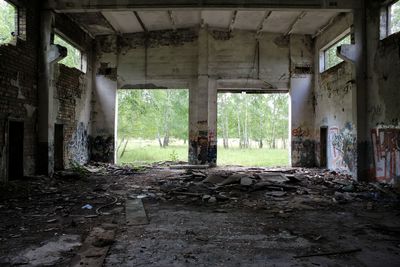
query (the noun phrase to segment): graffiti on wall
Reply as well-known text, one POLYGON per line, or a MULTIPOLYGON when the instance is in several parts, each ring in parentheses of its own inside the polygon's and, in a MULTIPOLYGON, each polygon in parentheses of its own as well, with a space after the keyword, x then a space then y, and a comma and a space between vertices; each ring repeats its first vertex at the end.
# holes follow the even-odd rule
POLYGON ((371 129, 371 135, 372 139, 375 170, 375 176, 378 181, 386 182, 391 183, 395 183, 400 176, 400 129, 391 128, 393 129, 384 128, 386 129, 371 129))
POLYGON ((300 126, 296 128, 293 128, 291 133, 292 137, 291 147, 292 153, 292 165, 295 167, 315 167, 315 141, 311 140, 312 135, 310 129, 306 127, 300 126))
POLYGON ((343 129, 339 130, 339 127, 331 127, 329 130, 329 137, 328 141, 330 146, 330 160, 332 168, 347 171, 354 172, 356 165, 356 138, 353 132, 353 128, 351 123, 347 123, 343 129))
POLYGON ((73 134, 71 139, 68 144, 68 157, 70 161, 75 162, 80 164, 84 164, 88 162, 89 160, 89 142, 87 132, 87 130, 83 122, 80 122, 76 130, 73 134))
POLYGON ((299 138, 304 137, 309 137, 310 135, 310 130, 306 128, 302 128, 300 125, 299 127, 292 129, 292 136, 295 137, 299 138))

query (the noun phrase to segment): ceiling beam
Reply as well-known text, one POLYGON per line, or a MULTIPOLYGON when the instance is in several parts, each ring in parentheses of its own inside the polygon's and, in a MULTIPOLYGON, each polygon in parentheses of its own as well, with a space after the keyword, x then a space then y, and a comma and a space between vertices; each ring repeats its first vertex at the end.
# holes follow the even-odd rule
POLYGON ((264 24, 268 19, 271 16, 272 12, 273 11, 265 11, 264 17, 263 18, 257 28, 256 36, 259 36, 261 33, 263 29, 264 25, 264 24))
POLYGON ((175 32, 177 28, 176 27, 176 21, 174 17, 173 12, 170 10, 168 10, 167 13, 168 13, 168 17, 172 26, 172 28, 175 32))
POLYGON ((311 37, 314 38, 315 38, 327 30, 328 27, 332 25, 336 18, 337 18, 342 14, 339 14, 335 16, 330 19, 328 23, 327 23, 315 32, 315 34, 311 37))
POLYGON ((139 23, 140 24, 143 31, 144 32, 146 32, 147 34, 148 31, 145 25, 139 15, 137 11, 133 11, 134 14, 139 23))
POLYGON ((291 34, 293 30, 295 25, 308 13, 304 11, 302 11, 291 24, 288 29, 284 35, 285 36, 287 36, 291 34))
POLYGON ((234 29, 234 25, 236 21, 238 11, 236 10, 235 9, 232 13, 231 19, 228 29, 229 32, 232 32, 234 29))
POLYGON ((118 33, 119 35, 120 31, 119 30, 115 28, 112 24, 102 12, 101 15, 103 18, 105 22, 108 26, 109 27, 115 32, 113 33, 118 33))
POLYGON ((111 0, 94 1, 92 0, 46 0, 44 4, 44 9, 52 9, 62 13, 73 12, 91 12, 124 10, 141 9, 162 9, 169 10, 177 8, 182 8, 201 9, 208 8, 231 9, 244 9, 249 8, 256 9, 258 8, 276 10, 294 9, 311 10, 316 9, 337 10, 350 11, 355 8, 361 8, 361 1, 357 0, 337 0, 333 1, 319 0, 185 0, 170 0, 166 1, 148 0, 117 0, 119 1, 111 0))

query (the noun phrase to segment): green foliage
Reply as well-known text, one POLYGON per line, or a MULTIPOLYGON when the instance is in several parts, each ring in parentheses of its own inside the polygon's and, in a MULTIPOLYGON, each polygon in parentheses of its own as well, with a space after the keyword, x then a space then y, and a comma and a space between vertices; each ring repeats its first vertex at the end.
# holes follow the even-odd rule
POLYGON ((81 51, 76 48, 67 42, 55 33, 54 38, 54 44, 57 44, 67 48, 68 53, 66 57, 58 63, 63 64, 71 68, 74 68, 81 69, 82 58, 81 55, 81 51))
POLYGON ((178 155, 175 149, 173 149, 170 155, 170 160, 174 162, 177 162, 178 160, 178 155))
POLYGON ((400 31, 400 1, 398 1, 392 5, 390 9, 390 19, 391 17, 390 26, 390 34, 395 33, 400 31))
POLYGON ((16 29, 15 20, 16 22, 16 8, 10 4, 3 0, 0 0, 0 44, 9 43, 13 40, 13 33, 15 33, 16 29))
POLYGON ((325 71, 326 70, 342 62, 343 60, 336 55, 336 53, 337 47, 343 44, 350 44, 351 42, 351 37, 352 36, 348 35, 347 36, 340 40, 340 41, 336 43, 324 52, 325 67, 325 71))
POLYGON ((126 138, 130 137, 148 139, 159 139, 161 146, 168 146, 168 140, 172 137, 183 140, 188 138, 188 90, 118 90, 118 134, 120 138, 126 138))
POLYGON ((274 147, 277 139, 284 140, 288 140, 288 103, 289 99, 287 94, 254 94, 224 93, 218 95, 218 136, 223 139, 236 138, 240 140, 240 147, 244 148, 248 148, 251 140, 259 142, 261 149, 263 145, 263 140, 268 142, 270 147, 274 147))

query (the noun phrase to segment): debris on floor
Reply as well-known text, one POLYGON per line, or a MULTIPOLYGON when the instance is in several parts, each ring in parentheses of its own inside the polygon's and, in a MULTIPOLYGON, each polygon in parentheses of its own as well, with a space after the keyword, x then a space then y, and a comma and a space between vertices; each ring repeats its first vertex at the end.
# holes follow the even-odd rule
POLYGON ((184 168, 170 168, 170 163, 144 167, 117 166, 97 163, 58 173, 53 179, 41 176, 31 177, 26 180, 14 181, 0 190, 0 265, 20 265, 35 266, 48 265, 89 264, 111 266, 169 266, 173 265, 220 266, 273 264, 312 265, 330 266, 339 256, 342 265, 362 265, 379 260, 390 266, 400 254, 399 221, 399 194, 395 189, 387 185, 357 182, 348 175, 326 170, 294 168, 266 168, 222 167, 202 169, 184 168))

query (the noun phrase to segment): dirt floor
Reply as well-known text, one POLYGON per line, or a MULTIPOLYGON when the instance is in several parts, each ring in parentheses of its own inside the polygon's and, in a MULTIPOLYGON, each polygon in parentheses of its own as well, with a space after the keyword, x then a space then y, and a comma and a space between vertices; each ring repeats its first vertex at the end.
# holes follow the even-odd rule
POLYGON ((400 266, 400 201, 398 193, 390 187, 372 183, 356 183, 349 176, 327 171, 312 169, 274 169, 230 167, 192 170, 188 169, 172 169, 164 164, 134 169, 101 164, 94 164, 87 167, 58 173, 52 179, 45 177, 28 177, 24 180, 12 181, 6 186, 0 187, 0 266, 239 266, 400 266))

